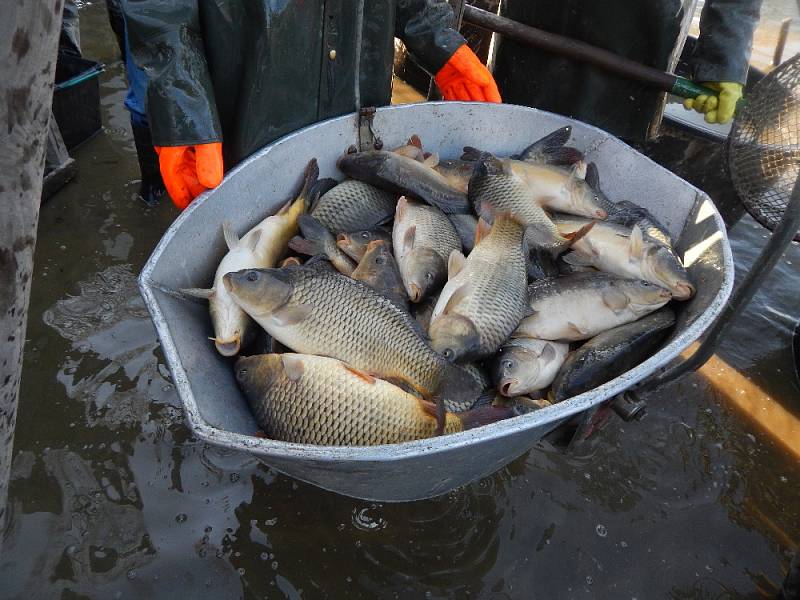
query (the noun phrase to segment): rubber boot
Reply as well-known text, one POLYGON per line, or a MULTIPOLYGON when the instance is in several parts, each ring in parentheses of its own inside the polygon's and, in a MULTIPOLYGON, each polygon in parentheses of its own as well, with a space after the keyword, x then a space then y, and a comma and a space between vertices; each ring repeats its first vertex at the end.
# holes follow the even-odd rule
POLYGON ((158 158, 153 147, 149 126, 143 124, 132 118, 131 123, 137 154, 141 175, 141 182, 139 190, 139 197, 149 206, 156 206, 166 193, 160 172, 158 158))

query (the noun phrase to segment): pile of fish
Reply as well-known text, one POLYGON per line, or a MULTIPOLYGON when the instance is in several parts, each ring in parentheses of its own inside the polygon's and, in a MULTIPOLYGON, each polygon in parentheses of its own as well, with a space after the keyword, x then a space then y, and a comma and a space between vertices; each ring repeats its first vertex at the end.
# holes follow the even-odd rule
POLYGON ((674 250, 669 234, 648 211, 629 201, 612 202, 601 190, 597 167, 567 143, 572 130, 565 126, 511 157, 500 157, 469 147, 458 160, 442 160, 424 150, 417 135, 395 151, 369 151, 344 155, 337 165, 348 178, 341 182, 320 178, 315 158, 308 163, 299 194, 240 238, 227 223, 222 227, 229 250, 218 266, 212 289, 183 291, 209 300, 215 347, 223 357, 241 355, 235 363, 236 378, 266 436, 287 442, 356 446, 395 443, 460 431, 549 406, 603 384, 651 356, 664 341, 676 319, 668 303, 690 299, 696 291, 674 250))

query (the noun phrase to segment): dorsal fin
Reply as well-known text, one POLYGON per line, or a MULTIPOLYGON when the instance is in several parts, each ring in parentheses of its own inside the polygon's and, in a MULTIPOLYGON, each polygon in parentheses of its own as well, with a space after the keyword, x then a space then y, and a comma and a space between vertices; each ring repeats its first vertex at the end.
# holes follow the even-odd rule
POLYGON ((600 187, 599 172, 597 166, 593 161, 586 166, 586 171, 584 179, 591 189, 595 191, 600 191, 600 187))
POLYGON ((633 226, 630 234, 628 252, 630 257, 633 258, 639 259, 643 256, 644 244, 644 240, 642 231, 638 224, 633 226))
POLYGON ((229 250, 233 250, 237 246, 239 242, 238 234, 234 231, 233 226, 231 222, 226 220, 222 225, 223 236, 225 240, 227 246, 229 250))

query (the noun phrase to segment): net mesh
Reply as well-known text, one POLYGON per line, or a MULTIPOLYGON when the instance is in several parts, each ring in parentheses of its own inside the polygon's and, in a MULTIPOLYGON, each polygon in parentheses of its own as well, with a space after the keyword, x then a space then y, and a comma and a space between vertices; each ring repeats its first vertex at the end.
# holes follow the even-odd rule
MULTIPOLYGON (((754 86, 747 96, 745 105, 738 112, 728 140, 728 159, 732 181, 748 212, 765 227, 772 229, 780 222, 786 209, 791 192, 800 172, 800 53, 778 67, 754 86)), ((800 241, 800 231, 794 238, 800 241)))

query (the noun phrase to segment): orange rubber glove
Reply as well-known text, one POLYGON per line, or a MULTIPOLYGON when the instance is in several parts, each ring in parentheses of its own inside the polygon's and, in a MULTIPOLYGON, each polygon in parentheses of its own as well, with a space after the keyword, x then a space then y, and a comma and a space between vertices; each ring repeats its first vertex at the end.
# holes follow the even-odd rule
POLYGON ((181 210, 185 209, 193 199, 208 189, 218 186, 222 180, 223 176, 222 143, 216 142, 187 146, 154 146, 155 150, 159 157, 159 167, 165 187, 174 204, 181 210))
POLYGON ((492 75, 468 46, 464 43, 451 57, 435 76, 435 80, 445 100, 454 100, 488 102, 498 103, 502 102, 497 86, 492 75))

